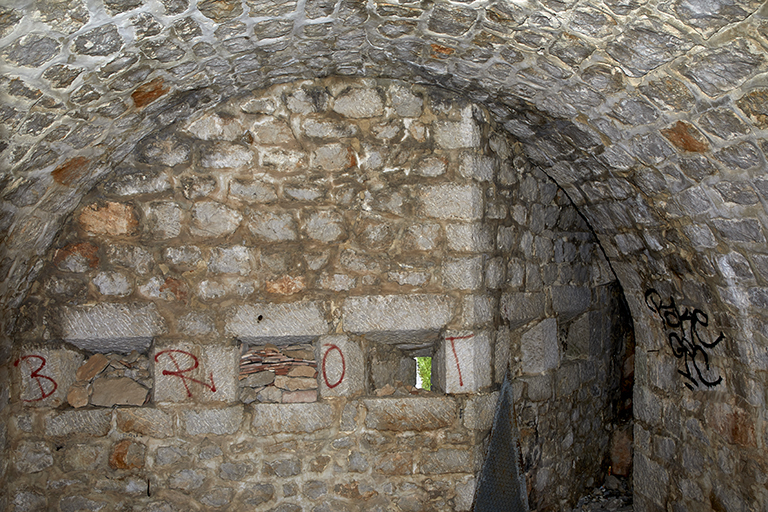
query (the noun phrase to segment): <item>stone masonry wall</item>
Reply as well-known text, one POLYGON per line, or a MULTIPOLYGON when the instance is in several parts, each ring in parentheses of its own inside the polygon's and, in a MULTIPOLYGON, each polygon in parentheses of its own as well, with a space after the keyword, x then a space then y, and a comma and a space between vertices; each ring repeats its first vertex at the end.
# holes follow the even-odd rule
POLYGON ((620 313, 621 293, 591 230, 561 190, 527 163, 517 142, 500 132, 482 108, 443 90, 390 81, 333 79, 284 84, 238 98, 147 137, 81 202, 49 252, 39 277, 18 312, 12 405, 15 418, 8 427, 11 456, 5 499, 12 510, 184 510, 237 509, 320 512, 327 510, 469 510, 500 383, 510 368, 532 508, 558 510, 603 477, 611 434, 616 425, 627 318, 620 313), (415 355, 433 357, 433 392, 415 389, 415 355))

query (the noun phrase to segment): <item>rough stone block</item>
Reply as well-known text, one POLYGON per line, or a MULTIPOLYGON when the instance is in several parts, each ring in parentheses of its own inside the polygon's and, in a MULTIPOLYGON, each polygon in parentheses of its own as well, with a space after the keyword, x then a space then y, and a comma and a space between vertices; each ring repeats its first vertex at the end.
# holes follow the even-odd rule
POLYGON ((490 334, 485 331, 475 333, 470 331, 464 331, 456 332, 450 331, 445 333, 444 338, 433 360, 433 383, 446 393, 472 393, 491 385, 492 377, 491 345, 490 334))
POLYGON ((524 373, 540 373, 557 367, 560 362, 560 358, 557 327, 557 322, 553 317, 540 322, 522 335, 521 340, 521 349, 522 355, 521 368, 524 373))
POLYGON ((480 181, 492 181, 495 175, 496 169, 498 166, 498 161, 491 156, 479 155, 472 153, 466 153, 462 155, 459 170, 460 174, 464 177, 474 179, 480 181))
POLYGON ((225 236, 234 232, 240 224, 243 218, 241 213, 217 202, 209 201, 203 201, 195 204, 192 208, 192 223, 190 227, 190 231, 194 236, 213 238, 225 236))
POLYGON ((84 360, 83 356, 71 350, 63 349, 31 348, 31 347, 23 350, 19 359, 14 362, 15 368, 19 373, 20 391, 20 398, 25 406, 40 407, 57 407, 67 402, 67 392, 76 379, 76 372, 84 360))
POLYGON ((381 296, 348 297, 342 305, 342 317, 345 330, 354 333, 364 333, 371 339, 384 342, 399 343, 422 338, 435 339, 435 333, 447 324, 453 316, 454 302, 448 297, 436 295, 391 295, 381 296))
POLYGON ((651 460, 641 452, 635 452, 633 480, 637 482, 635 485, 635 491, 649 498, 658 506, 663 506, 667 499, 669 480, 669 474, 662 466, 651 460))
POLYGON ((79 216, 78 220, 83 229, 91 234, 98 235, 119 236, 132 235, 136 230, 138 226, 138 220, 134 208, 129 204, 113 202, 107 202, 103 204, 95 203, 83 208, 79 216))
POLYGON ((109 432, 111 421, 111 411, 99 410, 77 410, 73 411, 66 411, 58 413, 52 413, 45 421, 45 435, 49 437, 61 437, 72 435, 104 436, 109 432))
POLYGON ((436 121, 433 123, 434 139, 436 144, 440 147, 446 149, 455 149, 476 147, 480 145, 481 137, 480 129, 472 115, 472 106, 463 108, 461 121, 436 121))
POLYGON ((378 473, 386 475, 409 475, 413 473, 413 453, 387 453, 382 455, 377 456, 374 462, 374 473, 378 473))
POLYGON ((446 397, 438 397, 434 398, 414 398, 394 399, 390 398, 372 399, 365 399, 363 402, 368 412, 365 421, 366 428, 378 430, 405 431, 413 431, 434 430, 450 426, 454 423, 456 416, 456 404, 453 399, 446 397))
POLYGON ((22 441, 14 451, 14 460, 16 470, 22 473, 37 473, 53 465, 54 461, 53 455, 51 449, 46 442, 38 441, 22 441))
POLYGON ((96 287, 101 295, 110 296, 125 296, 130 294, 133 289, 132 283, 126 275, 120 272, 113 272, 106 271, 100 272, 92 279, 92 282, 96 287))
POLYGON ((117 420, 117 427, 122 431, 128 433, 133 433, 154 438, 165 438, 173 435, 173 418, 168 414, 162 410, 150 408, 121 408, 116 410, 117 420))
POLYGON ((211 249, 211 258, 208 265, 208 271, 212 273, 236 273, 244 276, 251 273, 254 259, 250 248, 240 245, 236 245, 229 247, 216 247, 211 249))
POLYGON ((234 402, 237 398, 238 351, 236 347, 204 345, 200 346, 188 343, 170 345, 156 346, 153 354, 154 368, 154 401, 158 403, 191 401, 198 402, 234 402))
POLYGON ((583 315, 570 325, 567 336, 567 343, 564 355, 569 358, 583 358, 588 356, 590 352, 590 315, 583 315))
POLYGON ((170 201, 155 201, 144 206, 143 210, 147 229, 154 238, 159 239, 165 239, 177 237, 181 233, 182 221, 182 212, 181 208, 177 203, 170 201))
POLYGON ((481 223, 452 223, 446 225, 445 228, 449 249, 458 252, 489 252, 493 250, 495 241, 493 232, 489 226, 485 226, 481 223))
POLYGON ((147 304, 102 303, 94 305, 63 307, 58 310, 57 324, 60 329, 62 339, 86 351, 107 353, 112 352, 128 353, 134 350, 145 352, 154 337, 166 333, 165 321, 160 315, 154 303, 147 304))
POLYGON ((246 167, 251 162, 254 156, 252 151, 245 147, 236 143, 218 142, 202 153, 201 164, 203 167, 217 169, 246 167))
POLYGON ((231 407, 192 410, 184 411, 182 417, 185 430, 188 435, 230 435, 239 431, 243 420, 244 412, 242 406, 229 406, 231 407))
POLYGON ((508 294, 503 294, 501 300, 501 314, 504 319, 508 320, 511 328, 515 328, 521 326, 544 316, 545 296, 540 293, 510 293, 508 294))
POLYGON ((429 217, 441 219, 470 221, 479 220, 482 216, 484 207, 482 193, 479 187, 472 185, 441 184, 432 186, 426 186, 421 189, 421 207, 424 214, 429 217))
POLYGON ((252 425, 255 435, 269 435, 279 433, 308 433, 331 427, 335 421, 336 414, 332 405, 319 403, 305 403, 301 404, 253 404, 253 418, 252 425))
POLYGON ((361 394, 364 390, 365 384, 365 365, 363 353, 358 344, 344 335, 330 335, 320 337, 317 343, 317 355, 319 378, 319 388, 321 397, 336 397, 340 396, 351 397, 361 394))
POLYGON ((494 392, 489 394, 470 397, 466 402, 464 414, 464 426, 469 429, 480 430, 489 430, 492 425, 499 396, 499 392, 494 392))
POLYGON ((333 109, 336 112, 347 117, 354 118, 370 118, 384 114, 383 103, 380 93, 376 89, 361 88, 356 88, 343 94, 335 99, 333 109))
POLYGON ((565 318, 571 318, 587 310, 590 306, 591 294, 589 288, 573 286, 557 286, 552 288, 552 304, 555 312, 565 318))
POLYGON ((308 219, 304 222, 302 227, 309 238, 325 243, 337 241, 346 236, 346 230, 342 216, 338 213, 333 211, 319 211, 310 215, 308 219))
POLYGON ((250 216, 249 229, 255 236, 270 241, 285 241, 296 240, 298 237, 296 223, 292 215, 289 213, 280 214, 271 212, 258 212, 254 211, 250 216))
POLYGON ((462 290, 476 290, 482 287, 483 281, 483 256, 471 256, 473 257, 451 258, 446 258, 443 264, 442 271, 442 276, 443 286, 447 289, 451 290, 455 289, 462 290))
POLYGON ((279 304, 255 304, 236 306, 228 312, 226 322, 226 333, 248 342, 257 342, 280 337, 280 343, 304 343, 312 341, 315 337, 329 333, 329 326, 324 317, 321 304, 317 302, 296 302, 279 304))
POLYGON ((471 450, 449 449, 441 449, 435 452, 427 453, 422 454, 422 460, 419 467, 419 472, 424 474, 463 473, 473 473, 473 458, 471 450))
POLYGON ((462 308, 460 326, 466 328, 488 325, 493 319, 493 312, 498 301, 485 295, 467 295, 462 300, 462 308))

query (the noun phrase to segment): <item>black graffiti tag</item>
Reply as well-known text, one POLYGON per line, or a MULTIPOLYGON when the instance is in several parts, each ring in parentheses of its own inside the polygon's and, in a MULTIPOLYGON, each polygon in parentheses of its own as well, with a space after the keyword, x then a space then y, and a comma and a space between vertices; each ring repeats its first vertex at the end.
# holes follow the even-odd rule
POLYGON ((681 312, 671 295, 668 303, 664 303, 659 293, 654 289, 648 289, 645 294, 645 301, 649 308, 658 314, 668 332, 667 336, 670 347, 676 358, 683 360, 684 369, 677 371, 689 381, 684 384, 691 390, 700 385, 711 387, 717 386, 722 381, 722 377, 715 378, 710 367, 707 350, 716 347, 725 337, 721 331, 715 341, 707 341, 708 337, 705 332, 700 331, 699 327, 707 328, 708 324, 708 316, 702 311, 698 309, 689 310, 686 306, 681 312))

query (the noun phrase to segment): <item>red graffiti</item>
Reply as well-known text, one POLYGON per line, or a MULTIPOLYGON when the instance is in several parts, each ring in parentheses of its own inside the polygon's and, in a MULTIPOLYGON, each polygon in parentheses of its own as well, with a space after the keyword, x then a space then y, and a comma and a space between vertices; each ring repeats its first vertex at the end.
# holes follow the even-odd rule
POLYGON ((46 366, 46 360, 43 356, 37 355, 26 355, 15 361, 13 366, 18 366, 22 361, 34 358, 40 360, 40 365, 35 369, 30 372, 30 379, 35 379, 40 390, 41 395, 39 398, 29 399, 25 399, 22 401, 29 402, 40 401, 52 395, 56 390, 58 386, 54 379, 46 375, 42 375, 38 373, 46 366), (41 381, 41 379, 49 381, 52 385, 52 389, 46 391, 41 381))
POLYGON ((322 370, 323 378, 327 387, 330 389, 337 387, 343 380, 345 375, 345 361, 344 356, 340 348, 334 344, 325 345, 323 346, 329 347, 326 351, 323 357, 322 364, 322 370), (341 358, 342 369, 341 374, 339 378, 335 383, 331 384, 328 379, 326 371, 326 362, 328 355, 334 350, 338 351, 341 358))
POLYGON ((188 376, 184 374, 199 368, 199 362, 196 356, 186 351, 175 349, 169 349, 156 353, 154 360, 159 363, 159 357, 164 354, 167 354, 173 364, 176 368, 176 371, 168 370, 163 370, 161 375, 169 375, 181 378, 187 393, 188 397, 193 397, 192 393, 187 383, 187 380, 208 388, 212 392, 217 392, 213 378, 212 372, 209 374, 210 384, 188 376), (193 365, 187 368, 181 369, 174 353, 182 354, 191 358, 193 365))
POLYGON ((474 335, 465 335, 467 336, 448 337, 444 338, 448 341, 450 341, 452 350, 455 360, 457 368, 459 379, 459 383, 460 387, 463 387, 463 380, 461 371, 459 363, 459 359, 455 347, 454 340, 467 339, 474 337, 474 335))

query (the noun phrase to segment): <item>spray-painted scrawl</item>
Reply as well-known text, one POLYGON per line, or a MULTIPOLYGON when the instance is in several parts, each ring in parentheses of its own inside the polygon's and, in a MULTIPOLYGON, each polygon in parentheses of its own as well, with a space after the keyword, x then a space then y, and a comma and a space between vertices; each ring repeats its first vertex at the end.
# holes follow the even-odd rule
POLYGON ((707 334, 699 332, 698 327, 708 327, 708 315, 698 309, 689 310, 686 306, 681 313, 672 295, 668 303, 664 303, 659 293, 654 289, 648 289, 645 294, 645 300, 648 307, 659 315, 668 331, 667 338, 671 349, 676 358, 683 360, 683 369, 677 371, 686 378, 685 386, 692 390, 700 385, 707 387, 714 387, 721 383, 723 377, 716 375, 710 367, 707 350, 716 347, 725 337, 721 331, 715 341, 707 342, 707 334))

